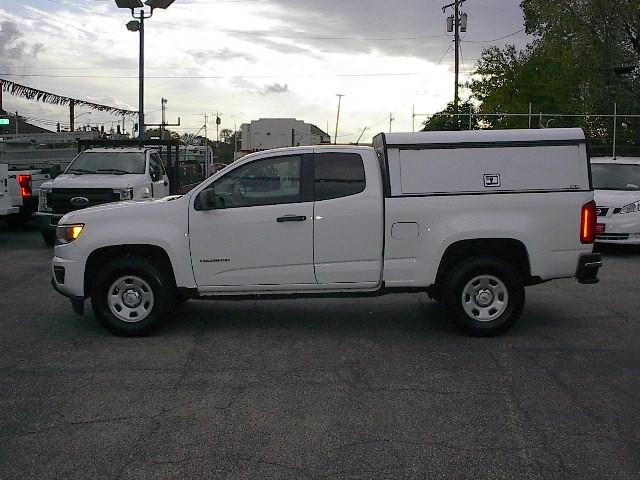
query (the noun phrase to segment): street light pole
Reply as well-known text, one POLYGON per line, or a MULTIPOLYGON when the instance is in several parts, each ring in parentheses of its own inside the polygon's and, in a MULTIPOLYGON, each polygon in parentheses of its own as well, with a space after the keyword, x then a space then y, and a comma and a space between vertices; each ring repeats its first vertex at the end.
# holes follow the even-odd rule
POLYGON ((127 29, 131 31, 139 31, 139 112, 138 118, 139 126, 139 131, 138 138, 141 143, 145 140, 144 99, 144 20, 150 18, 153 14, 154 9, 158 8, 167 9, 175 0, 146 0, 143 5, 142 0, 115 0, 116 4, 119 8, 123 8, 130 9, 131 15, 134 20, 127 23, 127 29), (144 5, 150 6, 149 15, 145 15, 144 5), (134 9, 139 9, 137 16, 134 9))
POLYGON ((144 10, 140 10, 139 23, 140 24, 139 31, 139 120, 139 140, 141 143, 145 141, 144 100, 144 18, 145 20, 144 10))

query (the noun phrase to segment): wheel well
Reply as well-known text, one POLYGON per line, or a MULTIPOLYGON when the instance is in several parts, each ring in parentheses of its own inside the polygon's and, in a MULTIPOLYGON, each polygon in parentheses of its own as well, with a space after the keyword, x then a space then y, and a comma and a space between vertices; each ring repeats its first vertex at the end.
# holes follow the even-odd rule
POLYGON ((132 244, 130 245, 121 245, 105 247, 96 250, 90 254, 86 264, 84 278, 84 288, 85 296, 89 296, 93 286, 92 283, 97 271, 105 264, 116 259, 128 256, 145 258, 151 260, 156 265, 164 269, 170 276, 175 285, 175 277, 169 256, 163 248, 154 245, 132 244))
POLYGON ((465 258, 482 255, 490 255, 504 260, 515 267, 520 274, 524 285, 534 283, 530 273, 530 266, 528 253, 523 243, 514 239, 488 238, 484 239, 463 240, 450 245, 445 252, 440 263, 436 277, 436 285, 440 285, 442 280, 455 264, 465 258))

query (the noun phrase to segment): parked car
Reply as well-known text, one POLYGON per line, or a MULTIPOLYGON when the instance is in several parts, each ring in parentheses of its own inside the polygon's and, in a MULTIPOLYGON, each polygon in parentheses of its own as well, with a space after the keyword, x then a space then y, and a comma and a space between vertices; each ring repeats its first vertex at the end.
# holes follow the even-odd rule
POLYGON ((473 335, 492 335, 505 331, 520 317, 525 297, 524 287, 559 278, 576 278, 582 283, 596 283, 601 255, 593 253, 596 219, 585 134, 581 129, 528 130, 378 134, 372 147, 344 146, 295 147, 261 152, 243 157, 182 196, 147 202, 125 202, 70 212, 59 221, 52 270, 54 288, 70 298, 75 312, 83 312, 85 299, 90 298, 95 316, 112 332, 122 335, 142 335, 154 329, 180 298, 285 295, 367 295, 409 291, 426 293, 442 302, 448 317, 461 329, 473 335), (279 179, 267 188, 249 188, 257 174, 279 179))
POLYGON ((63 173, 52 180, 42 184, 37 219, 44 241, 50 245, 54 245, 56 226, 63 215, 69 212, 96 205, 127 200, 139 200, 164 197, 170 194, 169 179, 161 158, 155 149, 141 147, 129 148, 95 148, 85 150, 78 154, 63 173))
POLYGON ((598 218, 596 242, 600 243, 640 245, 640 158, 622 157, 615 159, 603 157, 591 159, 592 177, 598 218))

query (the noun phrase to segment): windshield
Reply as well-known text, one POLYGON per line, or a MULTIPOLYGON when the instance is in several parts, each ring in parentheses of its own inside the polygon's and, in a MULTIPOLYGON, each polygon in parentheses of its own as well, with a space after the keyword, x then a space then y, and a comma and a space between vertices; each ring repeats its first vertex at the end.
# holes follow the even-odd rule
POLYGON ((118 175, 127 174, 145 174, 145 154, 142 152, 114 152, 83 152, 78 155, 74 161, 70 164, 65 173, 76 174, 114 174, 118 175))
POLYGON ((594 189, 607 190, 616 190, 635 191, 640 190, 640 165, 630 164, 614 164, 604 163, 600 164, 592 163, 591 166, 593 183, 594 189))

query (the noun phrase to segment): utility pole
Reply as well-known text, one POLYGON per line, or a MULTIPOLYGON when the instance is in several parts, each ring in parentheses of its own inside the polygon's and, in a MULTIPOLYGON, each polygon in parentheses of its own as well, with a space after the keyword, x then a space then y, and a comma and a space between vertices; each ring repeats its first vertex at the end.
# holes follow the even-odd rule
POLYGON ((334 138, 334 144, 337 144, 338 129, 340 113, 341 102, 341 98, 346 95, 340 94, 335 94, 338 98, 338 104, 336 122, 334 138))
POLYGON ((395 119, 392 112, 391 111, 389 118, 389 133, 391 133, 392 129, 392 123, 395 119))
POLYGON ((161 117, 160 136, 160 140, 163 140, 163 137, 164 127, 166 123, 166 116, 165 116, 167 100, 166 98, 161 98, 161 113, 162 111, 161 117))
POLYGON ((452 3, 442 7, 443 14, 448 8, 454 8, 454 13, 453 18, 449 17, 447 20, 447 31, 450 32, 452 28, 454 32, 455 54, 454 97, 454 114, 458 115, 459 95, 459 69, 460 35, 460 31, 466 32, 467 22, 467 14, 462 14, 462 23, 459 7, 465 0, 456 0, 452 3))
POLYGON ((75 101, 70 99, 69 103, 69 107, 70 123, 69 121, 70 127, 69 129, 72 133, 75 129, 75 123, 74 125, 75 117, 75 101))
POLYGON ((205 140, 204 144, 205 148, 205 177, 207 178, 211 175, 209 174, 210 168, 209 150, 208 141, 208 137, 207 126, 208 120, 208 116, 205 112, 204 117, 204 134, 205 140))

